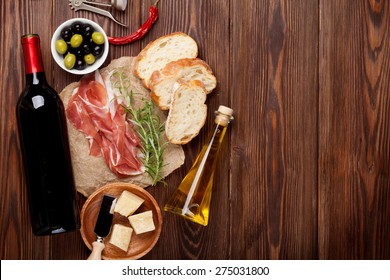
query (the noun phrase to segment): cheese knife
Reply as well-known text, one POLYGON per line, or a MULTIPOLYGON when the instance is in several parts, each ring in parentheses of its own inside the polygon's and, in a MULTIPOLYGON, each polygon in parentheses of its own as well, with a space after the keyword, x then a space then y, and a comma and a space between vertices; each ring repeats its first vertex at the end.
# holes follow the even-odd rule
POLYGON ((90 255, 87 260, 101 260, 102 251, 105 247, 103 242, 105 237, 109 234, 111 228, 113 217, 114 207, 116 202, 116 198, 108 195, 103 195, 99 212, 95 226, 94 231, 98 239, 92 243, 92 251, 90 255))

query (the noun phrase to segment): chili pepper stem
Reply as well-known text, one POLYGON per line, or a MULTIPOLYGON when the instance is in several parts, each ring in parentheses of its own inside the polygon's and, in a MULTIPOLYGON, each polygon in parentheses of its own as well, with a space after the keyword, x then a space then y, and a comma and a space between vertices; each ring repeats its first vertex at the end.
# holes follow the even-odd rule
POLYGON ((158 6, 158 2, 161 0, 156 0, 156 2, 152 5, 156 7, 158 6))

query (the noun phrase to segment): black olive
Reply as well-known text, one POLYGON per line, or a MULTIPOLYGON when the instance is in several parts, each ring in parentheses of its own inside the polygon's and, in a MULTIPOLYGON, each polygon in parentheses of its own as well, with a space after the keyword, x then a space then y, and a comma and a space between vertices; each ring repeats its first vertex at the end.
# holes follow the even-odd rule
POLYGON ((75 34, 74 33, 71 29, 70 27, 65 27, 61 32, 61 36, 67 43, 70 42, 71 37, 75 34))
POLYGON ((93 31, 94 33, 94 28, 89 24, 85 24, 83 29, 83 33, 82 34, 85 40, 90 40, 92 36, 93 31))
POLYGON ((71 30, 76 34, 80 34, 82 33, 83 25, 82 23, 77 21, 78 22, 74 22, 71 26, 71 30))
POLYGON ((70 46, 70 44, 68 44, 68 52, 76 55, 76 50, 78 50, 70 46))
POLYGON ((98 58, 103 54, 104 50, 104 44, 100 45, 94 44, 96 43, 91 43, 90 48, 91 46, 91 53, 97 58, 98 58))
POLYGON ((82 70, 86 68, 86 63, 83 58, 78 58, 77 56, 76 62, 74 66, 74 68, 78 70, 82 70))
POLYGON ((91 52, 90 43, 86 43, 82 45, 81 47, 83 50, 85 55, 86 54, 90 54, 91 52))
POLYGON ((83 58, 85 54, 84 50, 82 46, 79 47, 75 49, 74 50, 74 54, 76 55, 77 59, 82 58, 83 58))

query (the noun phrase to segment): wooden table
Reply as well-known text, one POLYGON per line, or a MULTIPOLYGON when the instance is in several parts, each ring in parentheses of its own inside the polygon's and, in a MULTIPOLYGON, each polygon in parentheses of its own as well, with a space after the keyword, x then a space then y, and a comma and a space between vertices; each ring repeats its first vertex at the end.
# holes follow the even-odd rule
MULTIPOLYGON (((188 170, 205 141, 213 122, 212 112, 221 104, 231 106, 235 112, 235 120, 230 126, 222 148, 214 185, 209 226, 203 227, 164 212, 162 234, 156 246, 144 259, 390 259, 390 53, 390 1, 382 0, 295 0, 236 0, 160 0, 160 16, 152 30, 141 40, 129 45, 110 48, 108 61, 125 55, 136 56, 148 42, 171 32, 182 31, 192 36, 199 45, 199 56, 210 64, 218 80, 218 87, 207 99, 209 117, 199 136, 183 147, 186 155, 185 164, 167 179, 168 186, 147 187, 162 207, 188 170)), ((15 118, 15 105, 24 85, 24 74, 20 37, 27 33, 37 33, 41 36, 44 65, 49 83, 58 91, 80 78, 66 73, 56 65, 50 54, 49 41, 56 27, 65 20, 79 16, 97 21, 109 35, 125 35, 137 29, 148 16, 148 9, 154 0, 129 0, 127 10, 123 13, 111 10, 116 17, 130 26, 126 30, 107 18, 87 12, 73 12, 65 0, 17 0, 1 2, 0 159, 1 234, 0 241, 1 259, 85 259, 89 253, 78 232, 48 237, 36 237, 31 233, 15 118)), ((85 199, 80 194, 78 198, 81 207, 85 199)))

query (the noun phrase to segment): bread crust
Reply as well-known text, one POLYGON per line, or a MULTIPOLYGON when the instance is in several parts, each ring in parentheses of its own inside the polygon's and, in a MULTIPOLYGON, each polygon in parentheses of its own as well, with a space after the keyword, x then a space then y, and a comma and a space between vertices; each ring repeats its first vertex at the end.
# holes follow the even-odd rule
MULTIPOLYGON (((139 71, 139 63, 145 59, 151 47, 158 44, 160 42, 167 39, 167 38, 175 36, 182 36, 192 40, 196 46, 197 44, 194 39, 187 34, 186 34, 182 32, 174 32, 160 37, 153 41, 149 42, 145 48, 143 48, 136 58, 135 64, 134 67, 134 75, 140 79, 141 79, 142 83, 144 87, 149 88, 149 86, 146 82, 144 76, 143 78, 141 74, 139 71)), ((196 48, 196 53, 194 57, 197 57, 198 53, 198 48, 196 48)))
POLYGON ((150 84, 150 89, 152 90, 154 85, 156 84, 166 77, 171 77, 177 75, 178 72, 184 68, 192 67, 198 65, 202 65, 210 75, 213 75, 211 67, 203 60, 199 58, 184 58, 174 61, 170 62, 163 68, 159 71, 157 71, 153 72, 152 77, 151 75, 149 86, 150 84))
POLYGON ((166 79, 175 79, 181 80, 180 74, 181 70, 199 66, 203 67, 209 77, 215 79, 215 85, 212 89, 207 90, 205 86, 201 83, 205 90, 208 95, 215 87, 217 83, 216 77, 214 75, 210 66, 206 62, 201 59, 197 58, 184 58, 168 63, 165 67, 158 71, 154 71, 149 81, 149 87, 151 91, 151 96, 154 102, 163 110, 168 110, 169 108, 168 104, 163 104, 160 97, 161 95, 157 93, 157 88, 158 84, 166 79))

